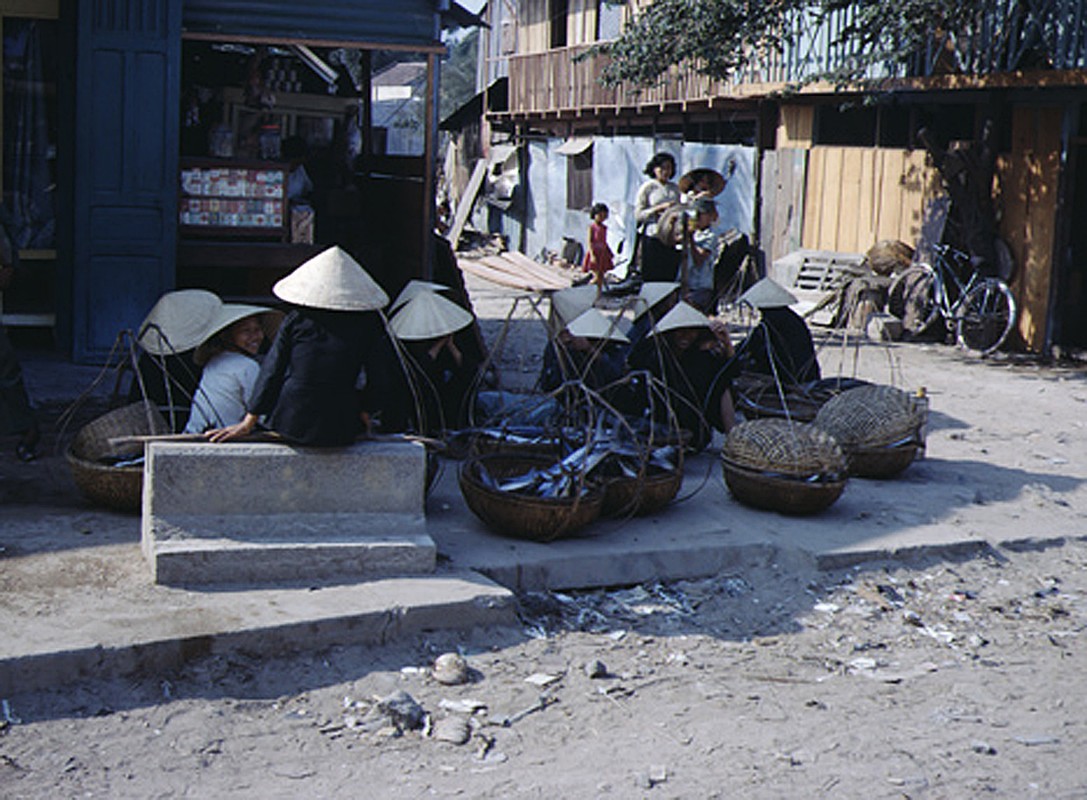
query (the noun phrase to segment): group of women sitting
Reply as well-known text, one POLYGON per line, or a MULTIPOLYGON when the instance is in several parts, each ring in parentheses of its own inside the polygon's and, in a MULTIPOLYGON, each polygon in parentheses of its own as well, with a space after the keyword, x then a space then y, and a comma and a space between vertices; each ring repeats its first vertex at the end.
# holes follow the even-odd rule
POLYGON ((409 282, 391 309, 395 311, 388 325, 380 311, 390 304, 387 294, 347 252, 334 246, 301 265, 273 286, 273 292, 286 306, 286 312, 255 306, 222 303, 214 294, 199 289, 167 293, 149 313, 137 336, 146 357, 159 363, 168 381, 157 380, 138 369, 132 392, 160 403, 182 403, 191 396, 191 408, 185 430, 216 442, 236 441, 263 427, 292 443, 317 446, 344 445, 378 424, 381 430, 431 432, 451 427, 460 410, 453 398, 465 396, 480 363, 480 349, 466 329, 475 321, 472 313, 439 294, 437 284, 409 282), (172 386, 174 397, 163 398, 162 385, 172 386))
POLYGON ((557 333, 545 353, 540 389, 551 392, 563 381, 577 380, 602 394, 603 399, 630 417, 652 417, 656 423, 673 424, 689 434, 691 446, 698 450, 708 442, 714 430, 728 432, 736 421, 731 389, 734 379, 743 371, 770 374, 787 386, 819 378, 819 368, 811 335, 803 319, 788 307, 797 301, 789 292, 769 279, 763 279, 742 296, 740 302, 760 311, 761 319, 749 335, 734 348, 725 323, 710 318, 680 297, 680 285, 673 282, 651 282, 643 284, 633 303, 633 321, 626 333, 620 331, 618 318, 612 320, 593 307, 589 293, 583 292, 578 306, 576 289, 562 291, 552 299, 552 317, 557 333))
MULTIPOLYGON (((191 361, 191 376, 199 373, 185 430, 219 443, 240 439, 263 427, 296 444, 323 446, 346 445, 368 430, 436 435, 465 425, 476 405, 482 355, 471 310, 445 296, 448 287, 424 281, 410 281, 390 306, 387 294, 348 253, 334 246, 306 262, 273 286, 273 292, 286 306, 285 312, 257 306, 224 303, 208 291, 184 290, 163 296, 141 327, 138 338, 147 354, 191 361)), ((740 299, 761 310, 762 322, 735 350, 725 328, 679 298, 679 283, 645 282, 634 302, 634 323, 623 333, 620 321, 595 309, 595 287, 576 287, 553 294, 550 338, 538 387, 545 395, 572 380, 603 394, 618 410, 633 417, 678 424, 699 448, 709 441, 713 428, 727 432, 735 421, 729 385, 741 369, 761 370, 793 383, 819 376, 808 327, 787 306, 795 301, 787 291, 765 278, 740 299)), ((150 382, 137 376, 144 397, 150 382)))

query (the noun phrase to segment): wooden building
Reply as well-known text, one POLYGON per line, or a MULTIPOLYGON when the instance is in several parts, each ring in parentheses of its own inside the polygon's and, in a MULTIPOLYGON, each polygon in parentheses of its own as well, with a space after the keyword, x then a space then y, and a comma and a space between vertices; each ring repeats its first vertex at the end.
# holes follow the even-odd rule
POLYGON ((754 63, 728 81, 714 81, 677 65, 659 86, 639 92, 625 86, 610 88, 600 85, 601 58, 578 59, 593 43, 613 37, 645 1, 616 5, 600 0, 518 0, 488 5, 490 29, 483 55, 489 80, 508 75, 508 110, 488 114, 493 129, 520 142, 540 137, 641 137, 654 144, 673 140, 745 144, 757 149, 753 229, 766 260, 799 248, 862 252, 882 238, 916 242, 927 201, 943 192, 940 178, 916 135, 922 127, 936 129, 952 148, 977 140, 987 119, 995 124, 997 155, 993 195, 1000 231, 1018 265, 1013 287, 1021 306, 1017 345, 1033 352, 1048 352, 1054 346, 1087 349, 1087 316, 1078 312, 1087 301, 1087 230, 1074 222, 1087 216, 1087 24, 1079 0, 1039 0, 1030 4, 993 0, 978 4, 978 33, 972 40, 937 41, 908 68, 894 73, 873 69, 869 77, 884 80, 878 96, 816 84, 781 95, 782 89, 841 62, 844 55, 834 44, 834 31, 850 18, 848 8, 820 29, 798 21, 784 51, 754 63))

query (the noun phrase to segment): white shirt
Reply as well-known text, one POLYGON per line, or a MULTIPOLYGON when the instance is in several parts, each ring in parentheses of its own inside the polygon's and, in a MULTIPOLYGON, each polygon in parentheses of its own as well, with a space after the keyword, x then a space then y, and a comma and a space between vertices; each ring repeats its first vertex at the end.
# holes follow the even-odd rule
POLYGON ((640 186, 635 199, 635 219, 639 225, 646 224, 646 235, 651 236, 656 234, 658 220, 662 212, 658 211, 650 212, 649 209, 664 202, 678 203, 680 199, 680 193, 677 185, 670 182, 663 184, 655 179, 650 179, 640 186))
POLYGON ((204 367, 199 385, 195 395, 189 420, 185 429, 185 433, 202 433, 210 428, 218 428, 240 422, 246 414, 260 367, 256 359, 233 351, 224 351, 212 357, 204 367))

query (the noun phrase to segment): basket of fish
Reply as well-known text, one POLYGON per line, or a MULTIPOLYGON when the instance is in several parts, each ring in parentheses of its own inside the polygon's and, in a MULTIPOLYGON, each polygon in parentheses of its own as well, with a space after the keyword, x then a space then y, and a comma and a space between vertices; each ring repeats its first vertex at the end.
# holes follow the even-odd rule
POLYGON ((757 419, 738 424, 728 435, 722 453, 722 466, 726 484, 735 498, 746 505, 793 515, 817 513, 832 505, 842 493, 847 479, 847 463, 841 449, 832 437, 812 425, 775 419, 757 419))
POLYGON ((604 484, 605 496, 602 512, 603 516, 637 516, 650 514, 660 510, 673 501, 679 492, 683 479, 683 452, 681 447, 669 446, 653 450, 648 459, 638 458, 619 453, 606 460, 593 474, 604 484))
POLYGON ((458 474, 461 491, 469 508, 493 531, 504 536, 541 542, 549 542, 571 534, 596 520, 600 516, 605 493, 601 486, 587 479, 583 461, 585 454, 577 451, 561 461, 547 456, 524 454, 489 453, 471 457, 462 463, 458 474))

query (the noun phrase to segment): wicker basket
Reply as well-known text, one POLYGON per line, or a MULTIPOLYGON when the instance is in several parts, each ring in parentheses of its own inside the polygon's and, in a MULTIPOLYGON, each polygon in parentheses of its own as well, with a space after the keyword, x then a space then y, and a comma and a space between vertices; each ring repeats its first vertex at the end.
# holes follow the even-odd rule
POLYGON ((916 459, 924 448, 916 441, 905 442, 880 448, 870 448, 858 447, 847 449, 843 448, 847 459, 849 474, 853 476, 876 479, 885 479, 894 477, 901 473, 916 459))
POLYGON ((896 475, 908 467, 923 447, 922 432, 925 421, 925 406, 908 393, 893 387, 882 385, 870 385, 849 390, 828 401, 820 410, 813 424, 833 437, 839 443, 849 462, 850 474, 861 477, 886 478, 896 475))
POLYGON ((602 514, 606 516, 646 515, 656 512, 668 505, 677 495, 682 485, 683 473, 681 468, 666 470, 659 468, 650 468, 645 475, 636 477, 618 477, 607 479, 605 485, 605 492, 602 514))
POLYGON ((881 240, 874 245, 866 252, 866 260, 870 268, 878 275, 888 276, 896 272, 901 271, 908 267, 912 261, 914 253, 913 248, 903 242, 895 240, 881 240))
POLYGON ((510 537, 541 542, 550 542, 568 535, 596 520, 600 515, 605 495, 601 488, 589 486, 587 492, 576 498, 542 498, 495 490, 485 485, 479 476, 482 467, 495 479, 523 474, 531 468, 544 469, 555 464, 555 459, 539 456, 493 453, 472 457, 463 463, 459 471, 459 485, 468 507, 495 532, 510 537))
POLYGON ((788 514, 811 514, 827 508, 837 500, 845 486, 847 475, 846 459, 840 447, 829 435, 809 425, 774 419, 763 419, 741 423, 728 434, 722 453, 722 466, 725 480, 734 497, 744 504, 788 514))
POLYGON ((105 462, 110 459, 138 458, 144 452, 142 443, 116 447, 109 444, 113 437, 170 433, 169 426, 156 407, 141 402, 113 410, 87 424, 77 433, 66 451, 66 457, 76 484, 84 496, 94 504, 118 510, 131 511, 141 508, 143 465, 113 466, 105 462))

